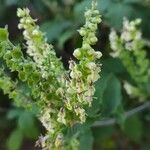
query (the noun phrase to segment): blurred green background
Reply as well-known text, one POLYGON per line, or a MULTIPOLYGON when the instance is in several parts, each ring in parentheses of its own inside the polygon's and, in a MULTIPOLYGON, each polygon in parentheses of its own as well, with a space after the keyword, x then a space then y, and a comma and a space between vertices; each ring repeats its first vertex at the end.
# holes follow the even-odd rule
MULTIPOLYGON (((99 41, 95 47, 98 50, 102 51, 103 55, 103 73, 100 85, 99 81, 96 86, 97 91, 103 91, 103 86, 106 86, 108 90, 105 92, 109 91, 108 80, 112 83, 111 87, 113 88, 112 93, 112 97, 115 97, 110 101, 105 101, 105 106, 110 106, 104 111, 106 116, 117 116, 120 123, 120 125, 94 128, 84 136, 80 138, 81 142, 80 150, 136 150, 150 150, 150 111, 148 110, 138 115, 134 115, 134 116, 125 121, 121 120, 121 113, 138 105, 138 101, 134 100, 130 100, 121 87, 121 83, 120 79, 124 79, 128 80, 128 75, 125 68, 124 68, 119 60, 110 58, 109 53, 110 48, 108 38, 109 33, 111 28, 115 28, 117 31, 121 31, 123 17, 126 17, 130 20, 137 18, 142 18, 142 23, 141 28, 145 42, 148 55, 150 55, 150 4, 150 0, 97 0, 99 9, 102 16, 103 21, 99 28, 98 35, 99 41), (114 96, 115 93, 118 96, 114 96)), ((56 50, 58 57, 62 57, 62 60, 66 68, 68 67, 68 61, 71 57, 73 59, 72 53, 75 48, 80 46, 82 40, 77 31, 84 22, 84 12, 89 5, 90 7, 91 1, 89 0, 0 0, 0 27, 8 26, 8 28, 10 35, 10 39, 16 44, 24 42, 21 33, 17 28, 18 20, 16 16, 16 11, 18 7, 27 7, 31 10, 31 15, 36 18, 41 30, 44 31, 49 42, 53 44, 56 50)), ((21 108, 17 108, 13 102, 0 90, 0 150, 38 150, 35 146, 35 142, 40 134, 46 132, 36 118, 34 113, 27 112, 21 108)), ((93 114, 96 109, 100 109, 96 102, 93 108, 93 114)))

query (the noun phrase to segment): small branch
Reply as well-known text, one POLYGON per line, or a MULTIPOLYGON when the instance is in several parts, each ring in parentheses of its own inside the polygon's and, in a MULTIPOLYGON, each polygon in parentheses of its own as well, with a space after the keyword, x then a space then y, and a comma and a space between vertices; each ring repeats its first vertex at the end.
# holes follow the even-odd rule
MULTIPOLYGON (((129 111, 125 112, 124 117, 126 119, 132 116, 137 113, 141 112, 149 108, 150 108, 150 101, 149 101, 147 102, 146 102, 143 104, 129 111)), ((109 118, 105 119, 98 121, 95 122, 92 127, 93 127, 108 126, 113 125, 117 123, 117 119, 115 118, 109 118)))

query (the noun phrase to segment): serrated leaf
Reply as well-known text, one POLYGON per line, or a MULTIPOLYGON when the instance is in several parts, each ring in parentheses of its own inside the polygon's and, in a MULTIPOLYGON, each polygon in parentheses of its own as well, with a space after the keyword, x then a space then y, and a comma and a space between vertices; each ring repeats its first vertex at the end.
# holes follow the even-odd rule
POLYGON ((8 32, 6 28, 0 28, 0 42, 5 41, 8 39, 8 32))
POLYGON ((25 72, 24 71, 20 71, 19 73, 19 77, 22 81, 26 81, 27 77, 25 72))
POLYGON ((15 49, 12 51, 12 54, 13 58, 18 59, 22 57, 23 55, 19 47, 15 49))

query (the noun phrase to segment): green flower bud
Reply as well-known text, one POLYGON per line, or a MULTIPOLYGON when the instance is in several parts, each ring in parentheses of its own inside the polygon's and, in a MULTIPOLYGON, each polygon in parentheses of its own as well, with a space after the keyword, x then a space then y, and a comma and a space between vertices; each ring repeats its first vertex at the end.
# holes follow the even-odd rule
POLYGON ((73 54, 76 58, 80 58, 81 56, 81 52, 79 48, 77 49, 75 49, 75 52, 74 50, 73 54))
POLYGON ((96 43, 98 40, 96 37, 92 37, 91 39, 90 37, 90 41, 92 45, 96 43))
POLYGON ((20 17, 24 17, 26 13, 20 8, 18 8, 17 12, 17 16, 20 17))
POLYGON ((96 51, 98 52, 95 52, 96 58, 99 59, 102 57, 102 53, 100 51, 96 51))
POLYGON ((86 34, 86 30, 85 32, 84 28, 82 28, 79 30, 77 31, 79 32, 81 36, 85 36, 86 34))
POLYGON ((95 63, 94 62, 90 62, 86 65, 88 69, 89 68, 91 70, 96 68, 97 67, 95 63))

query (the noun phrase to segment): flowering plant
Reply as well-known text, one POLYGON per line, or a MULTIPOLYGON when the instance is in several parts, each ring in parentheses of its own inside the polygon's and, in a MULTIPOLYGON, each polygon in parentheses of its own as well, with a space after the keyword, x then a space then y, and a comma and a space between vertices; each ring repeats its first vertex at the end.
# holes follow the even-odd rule
POLYGON ((150 80, 150 71, 149 66, 150 68, 150 62, 148 58, 147 57, 146 51, 144 49, 144 40, 143 42, 141 31, 137 28, 140 23, 141 23, 141 19, 137 19, 133 21, 130 22, 125 18, 123 22, 123 27, 122 32, 120 36, 117 35, 116 31, 112 30, 109 37, 110 41, 110 44, 113 51, 114 52, 110 53, 112 57, 119 57, 123 63, 131 77, 134 80, 132 85, 129 83, 125 81, 124 84, 124 86, 128 94, 132 97, 137 97, 141 100, 145 100, 148 96, 149 98, 149 91, 147 88, 148 85, 150 80))
POLYGON ((15 46, 9 41, 7 28, 0 29, 0 57, 3 62, 2 68, 0 71, 1 75, 0 82, 0 86, 3 90, 5 94, 8 94, 10 98, 14 99, 17 105, 25 108, 31 111, 35 105, 38 110, 37 116, 47 131, 46 136, 41 136, 37 142, 37 145, 41 145, 42 149, 76 149, 78 145, 77 139, 73 137, 73 144, 68 143, 65 136, 68 128, 70 128, 78 123, 85 123, 87 116, 86 109, 92 105, 93 97, 95 90, 94 83, 98 80, 101 69, 101 65, 97 63, 97 59, 100 59, 102 55, 99 51, 96 52, 92 47, 97 41, 96 34, 97 24, 101 22, 99 12, 96 8, 96 3, 92 1, 92 7, 85 12, 86 23, 79 31, 79 32, 83 39, 82 47, 75 49, 73 55, 78 61, 76 62, 70 59, 69 66, 69 71, 65 70, 61 61, 56 55, 52 45, 48 44, 44 34, 40 30, 38 25, 36 25, 36 20, 31 17, 29 9, 26 8, 22 9, 18 8, 17 15, 20 19, 18 26, 18 28, 23 30, 23 35, 26 42, 26 54, 24 54, 19 46, 15 46), (6 74, 6 70, 7 66, 11 72, 17 72, 19 78, 12 80, 10 76, 6 74), (20 87, 21 83, 29 89, 26 92, 20 87))
MULTIPOLYGON (((3 93, 8 95, 10 99, 14 100, 16 106, 22 107, 29 112, 36 112, 37 117, 45 129, 45 133, 39 137, 39 138, 35 144, 45 150, 87 150, 91 146, 92 149, 93 136, 91 130, 94 131, 95 127, 111 125, 117 123, 123 124, 125 119, 138 112, 150 107, 150 102, 146 102, 140 106, 130 111, 124 112, 124 103, 122 103, 123 98, 126 96, 132 100, 136 98, 143 101, 150 97, 150 69, 149 71, 150 63, 145 48, 144 41, 141 32, 138 28, 141 21, 140 18, 130 22, 124 18, 122 31, 118 34, 113 28, 109 36, 110 42, 110 46, 112 50, 108 59, 100 59, 102 56, 102 52, 94 50, 94 46, 98 40, 96 33, 98 25, 101 21, 101 17, 97 8, 97 3, 93 0, 91 8, 85 11, 85 24, 78 30, 82 40, 81 47, 75 49, 73 53, 74 59, 70 59, 68 63, 69 65, 68 69, 65 68, 60 57, 58 58, 52 45, 47 42, 48 41, 45 35, 37 24, 37 20, 32 18, 28 8, 18 9, 17 14, 19 21, 18 28, 22 31, 25 43, 16 46, 10 41, 7 27, 3 28, 0 28, 0 59, 1 63, 0 74, 0 87, 3 91, 3 93), (86 144, 86 148, 82 148, 82 142, 86 144), (120 75, 127 73, 125 78, 120 75), (101 62, 103 64, 103 68, 101 72, 101 62), (125 88, 126 93, 124 97, 123 96, 125 88), (109 116, 113 117, 117 118, 106 118, 109 116), (124 87, 122 90, 122 82, 124 87), (103 120, 96 121, 101 118, 103 120)), ((136 123, 139 121, 137 117, 131 120, 136 123)), ((140 126, 136 126, 136 130, 140 131, 140 126)), ((103 144, 106 149, 108 149, 107 144, 103 144)), ((21 117, 27 114, 22 113, 21 117)), ((103 142, 104 141, 104 137, 102 133, 103 142)))

